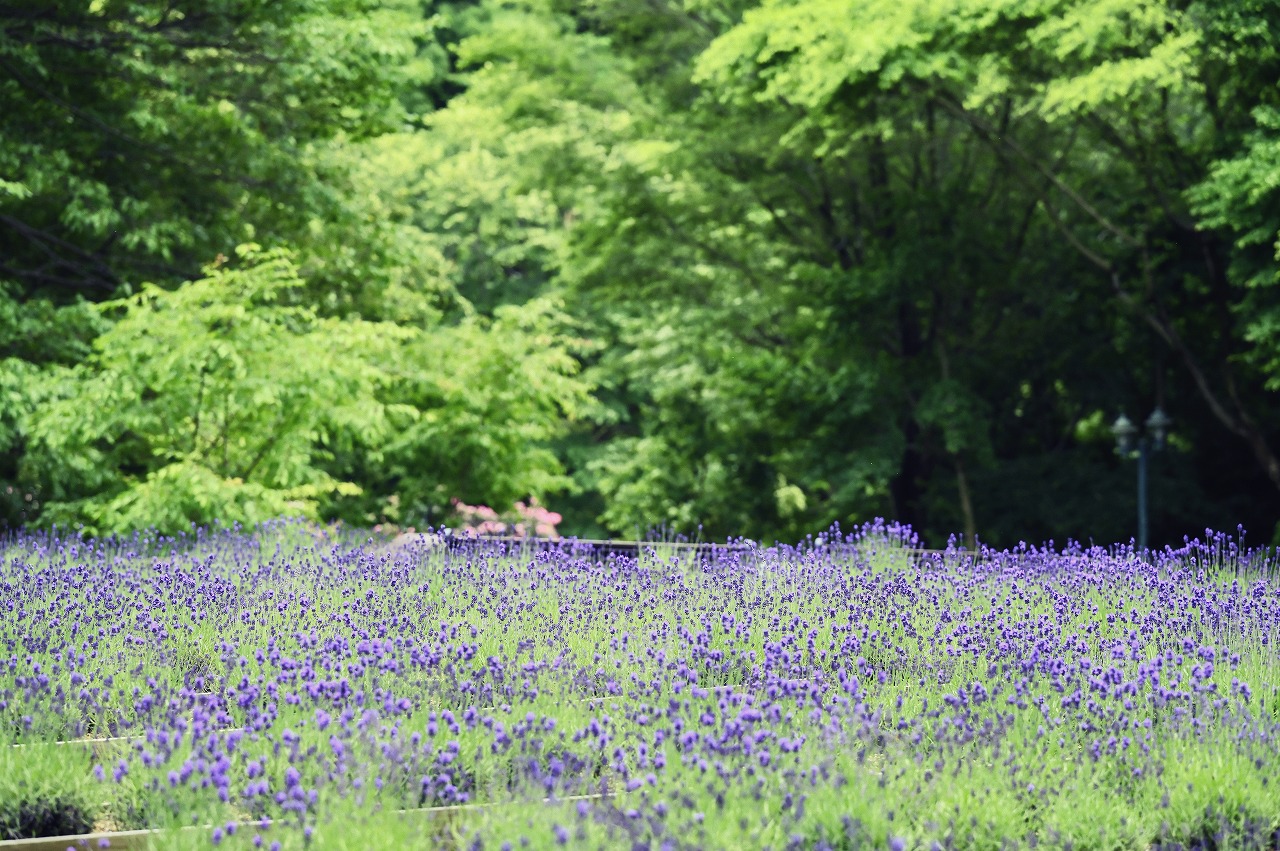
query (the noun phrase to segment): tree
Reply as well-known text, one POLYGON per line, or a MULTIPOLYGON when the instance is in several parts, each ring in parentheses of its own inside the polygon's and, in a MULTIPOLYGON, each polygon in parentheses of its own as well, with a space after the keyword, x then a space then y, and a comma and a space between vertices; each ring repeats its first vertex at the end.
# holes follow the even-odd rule
POLYGON ((48 495, 43 522, 82 525, 92 533, 153 526, 170 532, 195 522, 256 523, 277 515, 316 513, 317 498, 326 492, 355 492, 358 486, 331 478, 318 465, 328 446, 353 433, 374 441, 395 426, 396 409, 377 399, 389 378, 376 364, 409 333, 384 323, 319 318, 313 308, 288 303, 304 284, 285 252, 260 254, 246 246, 243 268, 210 267, 205 277, 171 291, 148 285, 135 295, 102 304, 102 311, 120 316, 95 342, 95 353, 83 363, 52 375, 56 393, 31 416, 27 465, 48 495))
POLYGON ((98 0, 92 2, 0 3, 0 382, 7 396, 0 417, 0 490, 26 498, 0 513, 0 523, 29 522, 44 495, 17 485, 18 469, 27 445, 19 422, 36 406, 35 367, 78 364, 106 324, 90 304, 130 293, 146 280, 167 288, 198 275, 201 266, 245 241, 288 242, 303 248, 313 297, 329 314, 380 306, 392 282, 416 292, 419 299, 446 301, 414 245, 395 241, 370 218, 343 182, 352 153, 344 145, 400 127, 406 117, 397 95, 422 69, 412 58, 428 27, 417 4, 332 0, 177 2, 98 0))
POLYGON ((103 532, 153 526, 172 532, 192 522, 255 523, 280 515, 332 516, 336 497, 358 497, 361 484, 334 476, 351 455, 446 505, 449 496, 473 490, 507 496, 542 492, 553 483, 559 466, 538 444, 554 434, 565 412, 586 398, 586 387, 572 377, 576 363, 546 331, 546 311, 499 317, 497 329, 468 322, 442 332, 347 317, 324 317, 297 298, 306 286, 288 253, 243 246, 237 262, 209 267, 204 277, 171 291, 147 285, 138 293, 100 306, 114 321, 84 363, 49 373, 39 386, 46 397, 26 425, 31 445, 24 462, 29 476, 48 495, 41 521, 103 532))
MULTIPOLYGON (((885 110, 913 104, 939 112, 989 149, 1023 185, 1023 194, 1037 202, 1037 213, 1108 284, 1114 297, 1166 342, 1212 416, 1247 442, 1259 467, 1280 488, 1280 468, 1265 427, 1256 416, 1258 376, 1238 367, 1260 340, 1256 332, 1242 334, 1235 315, 1245 296, 1224 275, 1233 247, 1211 220, 1197 220, 1185 199, 1189 193, 1204 200, 1207 190, 1194 191, 1216 159, 1240 145, 1242 120, 1256 98, 1233 69, 1276 58, 1265 28, 1269 5, 1109 3, 1084 0, 1041 3, 1010 1, 978 7, 960 2, 927 7, 890 3, 818 2, 764 5, 703 56, 702 72, 736 92, 798 113, 790 134, 833 147, 868 133, 885 138, 885 110), (850 21, 852 28, 831 33, 822 24, 834 14, 850 21)), ((1224 179, 1231 169, 1222 165, 1213 173, 1224 179)))
MULTIPOLYGON (((1212 420, 1243 436, 1256 470, 1268 475, 1273 408, 1263 393, 1262 323, 1244 332, 1241 312, 1262 316, 1243 287, 1211 283, 1237 238, 1213 222, 1203 198, 1234 197, 1220 186, 1194 190, 1207 176, 1236 177, 1241 192, 1266 199, 1265 152, 1249 112, 1272 60, 1266 4, 1037 2, 915 4, 821 0, 752 4, 490 5, 490 18, 458 51, 472 62, 465 91, 444 111, 488 109, 489 138, 516 135, 532 144, 518 149, 480 142, 525 196, 555 198, 566 224, 537 265, 551 288, 563 286, 604 345, 593 367, 614 415, 577 454, 580 481, 602 493, 603 518, 619 532, 665 521, 714 533, 793 534, 830 521, 885 511, 935 536, 946 528, 1018 530, 1020 522, 993 514, 1028 509, 1024 528, 1061 536, 1111 528, 1125 497, 1057 503, 1058 514, 1031 520, 1030 505, 986 492, 1014 469, 1038 470, 1035 486, 1052 488, 1043 471, 1069 467, 1108 482, 1120 475, 1102 421, 1135 398, 1170 405, 1179 421, 1179 444, 1198 468, 1181 518, 1205 515, 1249 474, 1214 436, 1212 420), (1239 159, 1248 138, 1257 139, 1251 159, 1239 159), (591 82, 620 79, 603 94, 591 82)), ((1265 241, 1270 207, 1234 204, 1251 218, 1231 227, 1265 241)), ((1261 256, 1255 266, 1269 275, 1273 257, 1261 256)))
POLYGON ((512 501, 562 483, 559 464, 544 446, 585 403, 587 384, 576 377, 572 332, 551 299, 538 299, 517 313, 482 300, 480 315, 458 288, 482 296, 466 254, 430 216, 402 215, 401 179, 432 163, 414 109, 429 109, 421 90, 442 84, 428 11, 415 0, 231 0, 209 3, 96 2, 0 5, 0 387, 6 402, 0 417, 0 498, 9 522, 76 522, 104 532, 141 525, 257 519, 296 512, 370 522, 398 503, 409 517, 442 510, 453 496, 512 501), (235 245, 255 242, 286 247, 229 260, 235 245))
MULTIPOLYGON (((137 385, 157 395, 127 415, 151 426, 83 442, 46 412, 86 397, 92 376, 142 374, 103 356, 148 344, 111 331, 176 286, 240 241, 293 247, 293 284, 240 308, 263 327, 341 341, 385 327, 362 355, 370 411, 395 425, 321 426, 330 397, 299 400, 316 440, 298 438, 292 479, 244 478, 278 506, 308 487, 314 513, 360 520, 430 514, 458 499, 499 504, 558 488, 568 531, 632 533, 663 523, 680 531, 792 538, 830 523, 889 513, 937 541, 951 531, 1017 538, 1123 536, 1132 491, 1105 427, 1118 410, 1164 404, 1174 416, 1177 463, 1160 464, 1157 537, 1196 532, 1206 524, 1273 522, 1277 500, 1278 238, 1276 0, 952 0, 928 4, 867 0, 463 2, 424 7, 408 0, 293 0, 192 6, 108 2, 8 10, 0 57, 18 72, 0 86, 0 182, 0 291, 1 394, 0 445, 23 463, 0 476, 55 488, 55 513, 86 517, 161 476, 155 457, 177 457, 142 413, 159 400, 189 417, 202 386, 181 374, 217 349, 218 333, 137 385)), ((225 490, 238 468, 203 460, 207 447, 174 469, 208 492, 225 490)), ((254 270, 222 264, 207 278, 254 270)))
POLYGON ((123 284, 188 279, 217 252, 268 232, 279 238, 304 231, 309 221, 328 212, 332 201, 316 177, 325 169, 326 143, 332 139, 360 140, 398 128, 406 118, 396 94, 407 79, 401 67, 428 29, 416 6, 358 0, 226 0, 196 3, 147 0, 97 0, 85 3, 0 4, 0 249, 5 259, 0 274, 25 295, 109 297, 123 284))

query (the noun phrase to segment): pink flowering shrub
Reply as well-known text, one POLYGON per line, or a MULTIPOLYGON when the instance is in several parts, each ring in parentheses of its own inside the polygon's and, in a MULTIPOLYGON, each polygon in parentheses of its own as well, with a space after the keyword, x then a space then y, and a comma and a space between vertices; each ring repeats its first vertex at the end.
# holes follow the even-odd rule
POLYGON ((536 498, 531 498, 528 503, 517 501, 512 510, 501 514, 487 505, 469 505, 454 497, 451 502, 460 526, 459 531, 470 538, 485 535, 512 535, 516 537, 536 536, 555 539, 559 537, 557 527, 563 516, 538 504, 536 498))

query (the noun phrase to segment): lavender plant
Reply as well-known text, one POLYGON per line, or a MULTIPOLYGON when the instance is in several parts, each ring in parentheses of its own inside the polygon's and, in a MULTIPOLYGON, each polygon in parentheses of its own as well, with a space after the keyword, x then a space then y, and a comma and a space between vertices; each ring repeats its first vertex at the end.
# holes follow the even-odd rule
POLYGON ((368 848, 378 847, 983 848, 1275 847, 1280 838, 1280 677, 1275 643, 1280 604, 1272 557, 1216 534, 1143 560, 1127 548, 918 553, 910 530, 878 522, 846 535, 835 529, 795 547, 744 547, 597 558, 571 541, 523 542, 518 550, 472 540, 444 549, 424 538, 392 552, 353 531, 278 524, 258 530, 87 540, 42 533, 9 538, 0 553, 6 615, 0 632, 0 753, 25 772, 0 770, 0 799, 74 803, 79 827, 154 828, 156 847, 368 848))

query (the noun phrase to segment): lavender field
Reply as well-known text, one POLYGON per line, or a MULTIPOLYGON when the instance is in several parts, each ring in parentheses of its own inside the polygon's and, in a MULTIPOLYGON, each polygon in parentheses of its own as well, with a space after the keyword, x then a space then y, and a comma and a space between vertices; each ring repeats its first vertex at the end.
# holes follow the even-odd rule
POLYGON ((918 554, 911 531, 883 523, 812 539, 797 548, 744 546, 696 552, 657 544, 638 558, 592 557, 569 544, 437 546, 427 537, 408 547, 286 523, 257 532, 94 542, 37 535, 8 539, 0 550, 4 616, 0 634, 0 839, 54 835, 154 830, 140 841, 157 848, 894 848, 1275 848, 1280 841, 1280 591, 1271 554, 1246 552, 1222 535, 1139 560, 1132 552, 1081 549, 918 554))

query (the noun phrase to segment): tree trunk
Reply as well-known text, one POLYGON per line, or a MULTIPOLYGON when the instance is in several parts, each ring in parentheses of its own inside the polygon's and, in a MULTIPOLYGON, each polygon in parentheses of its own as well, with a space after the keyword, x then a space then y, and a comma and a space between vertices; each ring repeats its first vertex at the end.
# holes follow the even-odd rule
POLYGON ((964 536, 963 543, 966 548, 976 548, 977 544, 976 531, 976 523, 969 486, 962 461, 958 455, 954 455, 953 460, 961 509, 964 523, 964 536))
POLYGON ((918 534, 922 520, 920 509, 922 469, 922 459, 916 444, 919 433, 919 427, 913 418, 909 418, 904 429, 906 443, 899 470, 890 482, 889 488, 894 518, 898 522, 911 526, 918 534))

